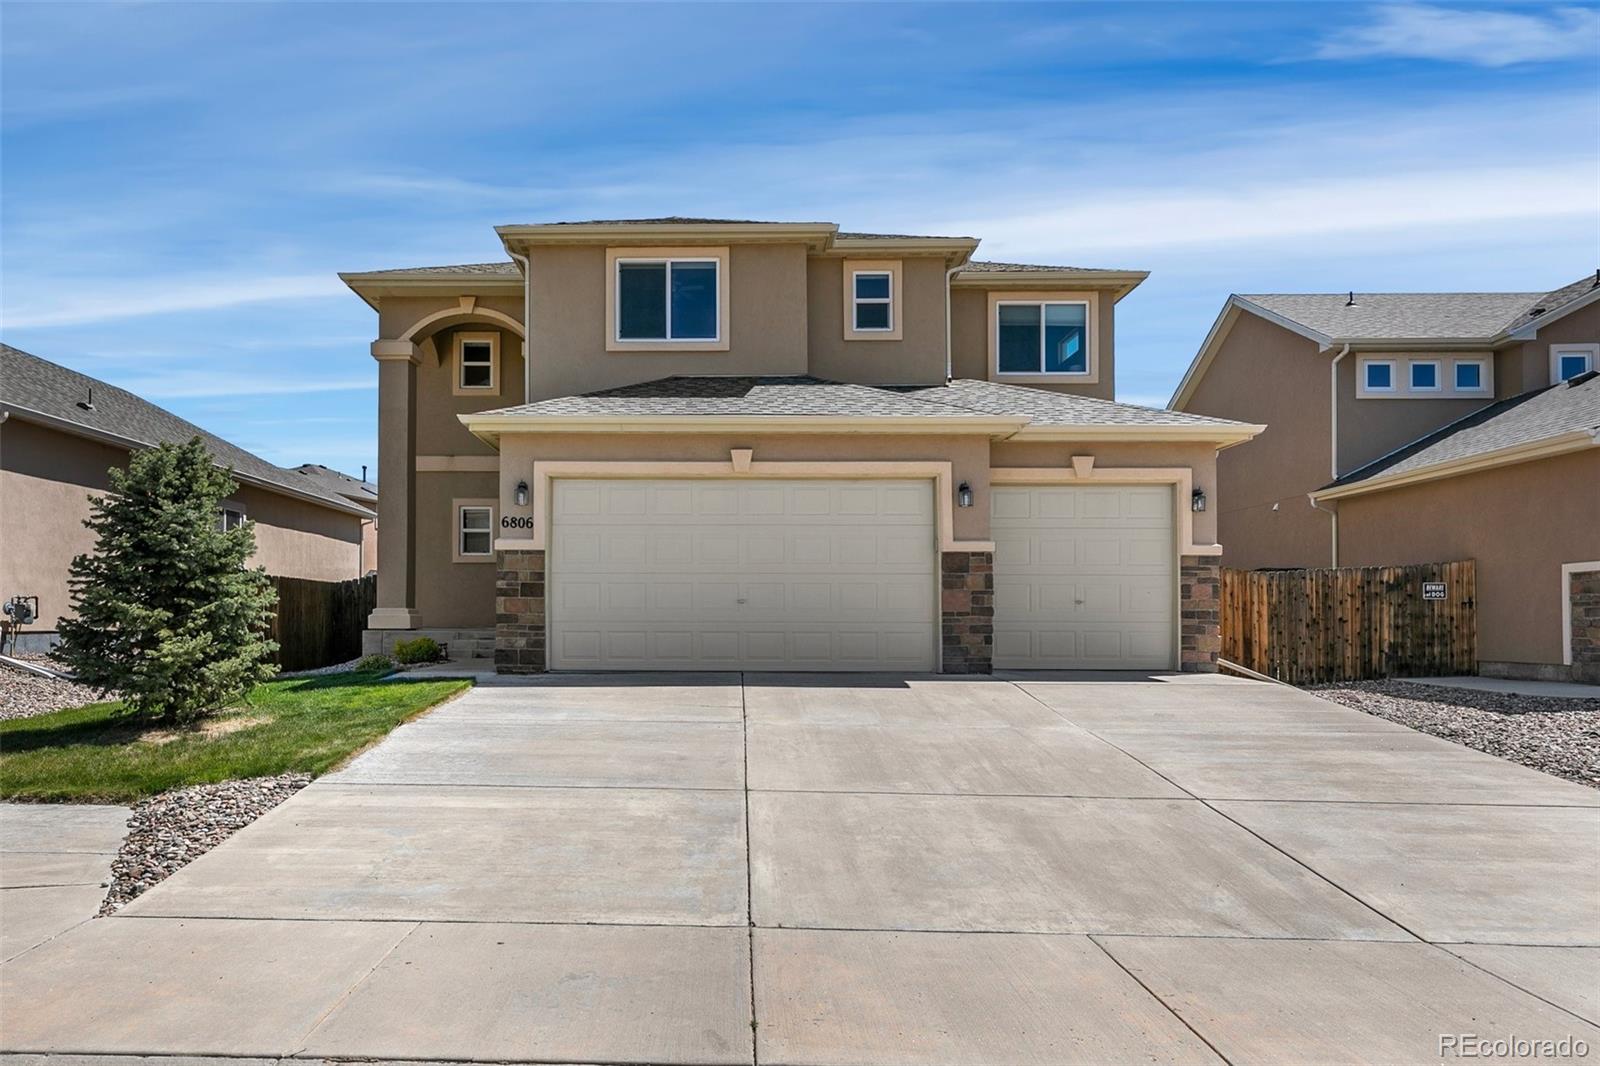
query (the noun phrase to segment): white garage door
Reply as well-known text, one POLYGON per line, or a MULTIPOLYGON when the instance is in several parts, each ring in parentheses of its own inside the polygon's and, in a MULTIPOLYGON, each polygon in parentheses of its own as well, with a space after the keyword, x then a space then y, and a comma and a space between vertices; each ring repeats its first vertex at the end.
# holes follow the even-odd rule
POLYGON ((564 480, 555 482, 549 582, 551 666, 556 669, 621 669, 932 670, 937 629, 936 554, 931 484, 924 481, 564 480))
POLYGON ((994 664, 998 668, 1166 669, 1174 666, 1176 579, 1174 570, 1173 491, 1170 485, 1148 486, 997 486, 991 491, 995 570, 994 664))

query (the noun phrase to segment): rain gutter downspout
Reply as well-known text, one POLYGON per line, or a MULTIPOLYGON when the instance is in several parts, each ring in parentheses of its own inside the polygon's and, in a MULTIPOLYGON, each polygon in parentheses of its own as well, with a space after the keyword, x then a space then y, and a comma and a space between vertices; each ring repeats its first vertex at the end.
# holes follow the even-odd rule
POLYGON ((523 321, 524 331, 523 346, 524 368, 524 403, 532 402, 531 378, 532 374, 531 343, 532 328, 531 315, 531 270, 528 256, 516 253, 507 248, 508 254, 521 265, 524 281, 524 316, 523 321))
POLYGON ((1338 414, 1338 389, 1337 368, 1340 361, 1350 353, 1350 343, 1345 343, 1330 365, 1330 471, 1332 479, 1338 479, 1339 473, 1337 452, 1338 434, 1337 422, 1338 414))
POLYGON ((958 265, 948 269, 945 274, 945 321, 946 343, 946 384, 953 380, 953 349, 951 299, 951 285, 954 275, 962 269, 962 265, 958 265))
POLYGON ((1336 506, 1332 508, 1320 504, 1315 497, 1315 493, 1308 493, 1307 498, 1312 508, 1325 512, 1331 516, 1331 553, 1330 566, 1338 569, 1339 561, 1338 513, 1336 506))

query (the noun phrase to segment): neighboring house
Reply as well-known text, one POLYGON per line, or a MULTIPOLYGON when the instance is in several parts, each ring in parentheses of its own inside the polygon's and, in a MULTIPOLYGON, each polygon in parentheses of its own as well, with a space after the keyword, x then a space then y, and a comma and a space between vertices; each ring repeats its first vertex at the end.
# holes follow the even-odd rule
POLYGON ((1171 402, 1174 410, 1267 423, 1264 434, 1219 459, 1218 492, 1228 501, 1218 520, 1225 564, 1248 569, 1410 563, 1474 557, 1478 563, 1479 656, 1482 672, 1512 676, 1569 677, 1572 659, 1570 574, 1600 559, 1600 444, 1582 411, 1593 410, 1594 386, 1551 388, 1600 369, 1600 278, 1600 273, 1547 293, 1325 294, 1231 296, 1171 402), (1554 419, 1557 406, 1577 423, 1554 419))
POLYGON ((1250 438, 1261 427, 1114 403, 1114 305, 1146 276, 1139 272, 972 262, 975 238, 843 233, 833 224, 667 219, 501 226, 508 262, 342 275, 376 311, 380 399, 379 606, 370 619, 369 650, 422 631, 492 655, 506 673, 562 669, 988 670, 994 667, 1216 668, 1215 460, 1218 449, 1250 438))
POLYGON ((217 518, 227 524, 253 520, 258 551, 252 560, 274 575, 333 581, 359 577, 363 526, 374 520, 372 511, 292 470, 282 469, 124 390, 6 345, 0 345, 0 601, 27 595, 39 598, 40 620, 26 631, 23 647, 50 646, 58 618, 70 615, 68 572, 73 557, 93 550, 93 534, 82 524, 90 514, 89 497, 109 489, 108 468, 125 465, 131 451, 164 442, 184 442, 198 435, 219 464, 231 468, 239 487, 217 518))
POLYGON ((326 491, 330 491, 373 512, 374 517, 363 524, 360 558, 360 573, 364 575, 375 573, 377 568, 377 549, 376 514, 378 502, 377 485, 367 479, 367 469, 364 465, 359 479, 319 464, 306 463, 296 467, 294 471, 311 479, 326 491))

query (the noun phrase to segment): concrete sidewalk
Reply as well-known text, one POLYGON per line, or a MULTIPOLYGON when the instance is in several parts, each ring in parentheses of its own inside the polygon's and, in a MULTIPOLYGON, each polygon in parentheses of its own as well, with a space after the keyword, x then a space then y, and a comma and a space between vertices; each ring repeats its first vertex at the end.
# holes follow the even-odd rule
POLYGON ((116 806, 0 803, 0 962, 7 961, 94 917, 106 897, 112 862, 127 831, 128 808, 116 806))
POLYGON ((1 1048, 18 1053, 618 1063, 992 1063, 1438 1060, 1440 1035, 1575 1037, 1600 1048, 1600 794, 1282 687, 1214 677, 1079 680, 727 674, 557 677, 476 690, 401 729, 342 771, 318 781, 124 909, 38 946, 0 968, 1 1048))

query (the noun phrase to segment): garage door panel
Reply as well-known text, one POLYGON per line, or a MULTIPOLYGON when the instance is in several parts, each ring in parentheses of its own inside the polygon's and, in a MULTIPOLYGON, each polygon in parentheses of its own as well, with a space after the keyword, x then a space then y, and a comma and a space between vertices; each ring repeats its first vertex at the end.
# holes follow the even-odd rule
POLYGON ((551 661, 554 668, 933 669, 938 625, 932 491, 926 482, 759 482, 739 483, 637 482, 612 493, 604 483, 557 481, 552 507, 556 519, 551 540, 551 661))
POLYGON ((1168 668, 1174 663, 1176 587, 1173 498, 1171 486, 1067 486, 998 486, 992 492, 992 535, 995 542, 995 665, 1004 668, 1168 668))

